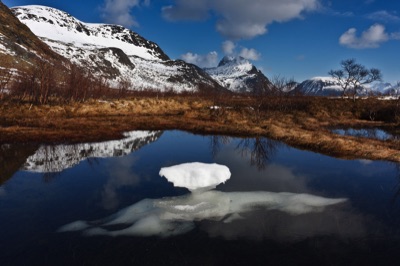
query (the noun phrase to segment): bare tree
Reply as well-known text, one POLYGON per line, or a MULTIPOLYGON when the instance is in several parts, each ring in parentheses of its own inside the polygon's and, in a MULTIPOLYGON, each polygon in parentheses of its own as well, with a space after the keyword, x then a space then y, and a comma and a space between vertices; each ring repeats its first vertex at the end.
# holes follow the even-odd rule
POLYGON ((11 80, 12 74, 12 70, 9 68, 1 68, 0 66, 0 99, 3 99, 3 94, 7 91, 7 87, 11 80))
POLYGON ((297 83, 294 79, 295 78, 289 78, 278 75, 275 75, 271 80, 273 90, 276 95, 285 95, 296 87, 297 83))
POLYGON ((355 100, 356 95, 363 89, 365 84, 371 83, 375 81, 380 81, 382 77, 381 70, 374 68, 368 69, 364 66, 360 64, 356 63, 356 59, 349 59, 341 61, 341 69, 336 70, 332 70, 328 72, 339 84, 343 91, 342 97, 348 95, 348 91, 352 91, 353 100, 355 100))
POLYGON ((118 84, 117 91, 118 89, 118 98, 122 98, 123 97, 127 94, 128 90, 132 89, 133 86, 131 81, 126 77, 122 77, 119 83, 118 84))

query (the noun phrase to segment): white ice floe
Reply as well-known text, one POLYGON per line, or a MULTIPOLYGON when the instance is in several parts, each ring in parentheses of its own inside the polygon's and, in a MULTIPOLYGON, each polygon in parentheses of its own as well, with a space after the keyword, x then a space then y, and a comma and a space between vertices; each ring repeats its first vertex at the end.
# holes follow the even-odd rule
POLYGON ((81 231, 86 235, 97 235, 118 236, 122 235, 145 236, 158 236, 165 237, 187 233, 195 227, 195 223, 203 220, 220 221, 224 225, 240 220, 245 220, 246 216, 242 214, 261 209, 267 210, 277 210, 295 216, 315 212, 322 212, 326 207, 344 202, 345 198, 326 198, 314 195, 283 192, 279 193, 262 191, 254 192, 239 192, 201 191, 195 189, 213 186, 229 179, 230 175, 229 169, 225 166, 196 163, 175 166, 161 169, 160 174, 164 175, 177 186, 181 186, 196 190, 196 192, 181 196, 156 199, 144 199, 124 209, 109 217, 94 223, 78 221, 61 227, 58 232, 81 231), (116 225, 121 225, 123 229, 111 230, 116 225))
POLYGON ((159 171, 160 176, 164 176, 168 181, 173 183, 175 187, 183 187, 187 188, 191 191, 195 191, 201 189, 202 191, 207 190, 213 189, 218 185, 225 182, 230 178, 231 174, 228 167, 223 165, 215 164, 208 164, 195 162, 193 163, 188 163, 167 167, 161 168, 160 173, 159 171))

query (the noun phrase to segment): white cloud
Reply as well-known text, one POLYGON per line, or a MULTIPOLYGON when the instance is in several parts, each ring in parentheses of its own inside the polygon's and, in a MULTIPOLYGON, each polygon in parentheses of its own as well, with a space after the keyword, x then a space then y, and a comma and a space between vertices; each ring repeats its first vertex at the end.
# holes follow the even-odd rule
POLYGON ((223 42, 222 45, 222 49, 225 55, 229 55, 233 54, 236 47, 235 43, 231 41, 228 40, 228 41, 223 42))
POLYGON ((358 37, 357 35, 357 31, 355 28, 351 28, 348 30, 340 37, 339 42, 342 45, 351 48, 357 49, 374 48, 378 48, 381 43, 387 42, 390 38, 389 34, 385 32, 385 27, 379 24, 375 24, 365 31, 358 37))
POLYGON ((385 10, 381 10, 367 15, 367 18, 373 20, 377 21, 390 22, 400 22, 400 17, 385 10))
POLYGON ((134 16, 130 13, 133 8, 138 7, 142 5, 147 7, 150 3, 150 0, 105 0, 102 9, 101 7, 102 15, 103 19, 108 23, 122 25, 128 27, 136 26, 140 26, 139 25, 134 16))
POLYGON ((185 54, 181 55, 181 59, 188 63, 194 64, 198 66, 203 68, 214 67, 217 65, 218 61, 218 54, 215 50, 205 55, 194 54, 194 53, 189 52, 185 54))
POLYGON ((163 14, 166 19, 174 21, 179 20, 197 20, 206 19, 211 13, 220 18, 216 24, 216 29, 223 35, 231 39, 253 38, 259 35, 264 35, 267 31, 267 26, 274 22, 284 22, 298 18, 302 18, 303 12, 313 11, 319 8, 319 0, 249 0, 245 1, 241 0, 174 0, 175 4, 163 8, 163 14))
POLYGON ((224 54, 224 55, 233 56, 239 56, 244 58, 248 60, 256 61, 260 59, 261 55, 258 51, 252 48, 240 47, 241 48, 239 52, 237 50, 237 45, 233 42, 229 40, 222 43, 222 50, 224 54))
POLYGON ((246 59, 256 61, 261 57, 261 54, 259 53, 254 49, 242 48, 242 49, 238 55, 246 59))
POLYGON ((204 1, 205 0, 175 0, 176 4, 175 6, 173 5, 163 7, 162 10, 163 16, 168 20, 174 21, 181 20, 200 20, 208 18, 208 11, 209 9, 208 4, 208 0, 204 1))

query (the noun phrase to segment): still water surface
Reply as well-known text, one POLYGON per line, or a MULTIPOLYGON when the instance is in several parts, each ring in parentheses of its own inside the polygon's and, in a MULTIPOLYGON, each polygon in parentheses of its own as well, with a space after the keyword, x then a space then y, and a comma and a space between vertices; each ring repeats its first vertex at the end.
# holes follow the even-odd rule
POLYGON ((243 139, 218 136, 200 136, 178 131, 127 132, 125 140, 100 143, 59 146, 3 145, 0 150, 2 161, 0 193, 0 265, 210 265, 233 264, 266 265, 355 264, 366 265, 380 263, 397 265, 400 254, 400 174, 398 165, 387 162, 360 160, 341 160, 306 151, 298 150, 265 138, 243 139), (231 173, 230 179, 213 189, 193 193, 184 187, 176 187, 158 174, 161 168, 190 162, 215 163, 227 166, 231 173))

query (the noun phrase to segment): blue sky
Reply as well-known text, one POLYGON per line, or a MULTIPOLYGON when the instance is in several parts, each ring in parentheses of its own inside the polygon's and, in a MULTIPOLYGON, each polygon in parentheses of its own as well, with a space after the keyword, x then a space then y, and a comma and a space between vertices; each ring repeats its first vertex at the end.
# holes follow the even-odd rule
POLYGON ((393 83, 400 80, 400 0, 366 0, 331 1, 323 0, 108 0, 87 0, 78 2, 61 0, 2 0, 8 7, 33 4, 51 6, 65 11, 85 22, 100 22, 121 24, 137 32, 144 37, 159 44, 162 49, 173 59, 180 58, 203 67, 214 66, 225 55, 241 55, 249 59, 269 77, 279 75, 300 81, 315 76, 326 76, 329 70, 339 68, 340 60, 354 58, 363 65, 381 69, 384 80, 393 83))

